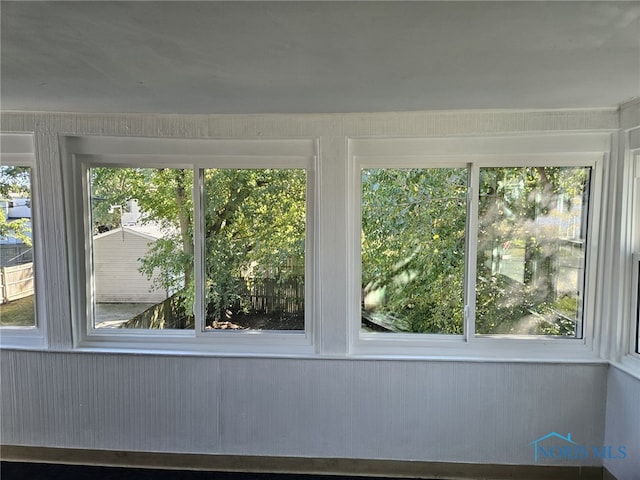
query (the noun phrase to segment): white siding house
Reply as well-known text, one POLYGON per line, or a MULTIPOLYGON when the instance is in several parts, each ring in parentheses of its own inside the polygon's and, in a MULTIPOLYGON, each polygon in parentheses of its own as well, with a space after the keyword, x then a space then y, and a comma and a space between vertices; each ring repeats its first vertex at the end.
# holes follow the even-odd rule
POLYGON ((160 232, 140 226, 133 226, 116 229, 94 236, 93 241, 93 257, 96 303, 153 303, 160 302, 167 298, 167 291, 154 289, 152 281, 138 271, 140 264, 139 259, 146 254, 151 244, 160 237, 160 232))

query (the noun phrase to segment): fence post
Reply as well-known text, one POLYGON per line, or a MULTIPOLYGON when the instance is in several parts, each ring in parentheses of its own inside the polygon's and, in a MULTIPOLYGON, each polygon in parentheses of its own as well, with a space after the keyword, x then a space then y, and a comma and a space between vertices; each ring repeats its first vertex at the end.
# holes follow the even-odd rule
POLYGON ((0 267, 0 284, 1 294, 0 303, 4 304, 5 303, 7 302, 7 295, 6 274, 6 267, 2 267, 1 269, 0 267))

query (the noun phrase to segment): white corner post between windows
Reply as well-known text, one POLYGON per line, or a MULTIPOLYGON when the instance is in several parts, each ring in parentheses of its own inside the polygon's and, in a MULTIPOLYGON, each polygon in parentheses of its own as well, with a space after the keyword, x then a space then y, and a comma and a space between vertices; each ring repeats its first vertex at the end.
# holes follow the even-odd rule
POLYGON ((110 348, 204 354, 265 354, 288 355, 312 354, 315 350, 316 249, 315 244, 317 147, 315 139, 290 140, 264 139, 233 140, 74 136, 63 139, 65 197, 69 244, 74 260, 70 263, 72 291, 80 292, 71 307, 76 348, 110 348))
POLYGON ((596 286, 600 225, 599 209, 604 170, 612 144, 612 133, 550 134, 492 137, 351 139, 349 143, 350 226, 349 243, 352 254, 349 264, 351 352, 357 355, 404 355, 488 359, 594 359, 593 346, 599 300, 596 286))

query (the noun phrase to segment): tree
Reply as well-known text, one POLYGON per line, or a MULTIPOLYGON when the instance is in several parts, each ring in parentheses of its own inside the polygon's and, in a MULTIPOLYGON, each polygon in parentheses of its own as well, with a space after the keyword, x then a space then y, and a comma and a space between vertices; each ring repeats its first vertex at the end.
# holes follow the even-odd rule
MULTIPOLYGON (((549 167, 507 168, 480 168, 480 189, 476 283, 476 333, 512 333, 573 335, 579 316, 578 272, 584 262, 583 243, 585 222, 582 217, 586 208, 590 168, 549 167), (570 234, 562 229, 575 228, 570 234)), ((466 197, 467 169, 432 168, 416 169, 363 169, 362 176, 362 289, 364 316, 367 321, 382 319, 380 323, 393 330, 423 333, 462 333, 464 302, 465 245, 467 217, 466 197)))
POLYGON ((571 268, 580 269, 584 263, 583 241, 586 223, 583 217, 586 210, 590 168, 538 167, 506 168, 481 168, 480 184, 479 235, 476 293, 476 331, 480 333, 527 333, 575 336, 580 309, 578 276, 568 281, 562 269, 571 268), (517 251, 522 264, 522 272, 505 274, 501 270, 506 255, 515 256, 517 251), (561 266, 561 262, 574 262, 573 267, 561 266), (562 231, 573 226, 574 232, 562 231), (559 289, 560 282, 567 284, 559 289), (507 255, 505 247, 512 252, 507 255))
MULTIPOLYGON (((13 198, 26 198, 28 207, 30 204, 31 186, 30 177, 30 170, 28 167, 0 166, 0 196, 5 202, 10 203, 13 198)), ((31 224, 30 219, 24 218, 8 221, 4 209, 0 209, 0 237, 3 238, 13 237, 28 246, 32 245, 31 236, 31 224)))
MULTIPOLYGON (((303 279, 306 211, 306 175, 304 170, 258 169, 206 169, 204 173, 204 201, 202 207, 204 212, 205 290, 207 323, 219 320, 230 314, 233 309, 249 309, 242 295, 247 289, 246 281, 248 277, 261 278, 273 275, 282 280, 301 271, 288 268, 293 265, 301 266, 303 279)), ((152 244, 147 255, 140 259, 139 270, 154 279, 158 287, 179 292, 185 311, 190 312, 195 293, 193 278, 194 243, 194 218, 192 197, 193 171, 184 169, 100 168, 91 169, 92 187, 92 221, 99 225, 119 223, 108 211, 109 205, 122 205, 128 200, 135 198, 138 202, 144 222, 160 225, 166 234, 152 244)))
POLYGON ((402 331, 426 333, 462 333, 463 297, 467 176, 467 169, 451 168, 434 168, 430 169, 365 169, 362 174, 362 285, 365 310, 375 311, 392 320, 392 328, 402 331))

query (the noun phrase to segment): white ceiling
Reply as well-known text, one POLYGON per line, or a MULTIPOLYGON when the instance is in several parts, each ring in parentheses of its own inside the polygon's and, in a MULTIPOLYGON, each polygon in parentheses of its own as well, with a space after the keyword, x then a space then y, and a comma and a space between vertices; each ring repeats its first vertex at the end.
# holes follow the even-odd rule
POLYGON ((199 113, 268 113, 351 112, 478 108, 560 108, 613 106, 640 94, 640 2, 187 2, 1 2, 1 109, 97 112, 199 113))

